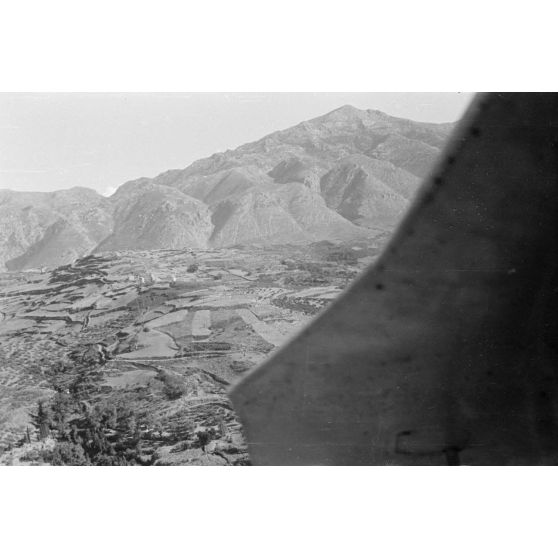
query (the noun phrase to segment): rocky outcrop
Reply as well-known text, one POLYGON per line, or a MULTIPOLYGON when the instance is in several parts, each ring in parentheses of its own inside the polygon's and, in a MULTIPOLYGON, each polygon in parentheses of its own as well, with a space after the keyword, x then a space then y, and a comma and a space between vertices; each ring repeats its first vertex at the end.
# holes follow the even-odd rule
POLYGON ((140 180, 125 185, 113 197, 115 225, 112 233, 97 246, 95 252, 135 249, 145 250, 182 248, 186 247, 205 248, 212 230, 211 217, 208 207, 204 203, 173 188, 156 184, 148 180, 140 180))

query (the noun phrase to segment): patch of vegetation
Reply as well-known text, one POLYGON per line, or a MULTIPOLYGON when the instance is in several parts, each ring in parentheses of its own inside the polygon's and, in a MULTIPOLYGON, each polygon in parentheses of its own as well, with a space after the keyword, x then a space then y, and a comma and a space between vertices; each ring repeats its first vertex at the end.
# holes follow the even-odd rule
POLYGON ((162 370, 158 370, 157 379, 163 383, 163 391, 169 400, 174 400, 178 399, 187 393, 187 386, 183 379, 176 375, 162 370))
POLYGON ((197 432, 197 442, 202 450, 204 450, 208 443, 212 440, 213 436, 213 431, 211 430, 204 430, 197 432))
POLYGON ((358 257, 356 253, 353 249, 345 247, 337 247, 330 250, 327 255, 326 260, 328 261, 345 264, 346 265, 358 265, 358 257))
POLYGON ((53 465, 81 466, 90 464, 82 446, 78 444, 70 442, 58 442, 54 449, 49 452, 43 452, 43 459, 53 465))
POLYGON ((142 453, 142 441, 143 435, 137 415, 127 404, 118 405, 107 403, 91 406, 67 394, 58 393, 50 403, 40 402, 34 420, 42 438, 49 434, 57 441, 53 449, 42 453, 42 460, 53 465, 147 465, 151 463, 150 457, 142 453))

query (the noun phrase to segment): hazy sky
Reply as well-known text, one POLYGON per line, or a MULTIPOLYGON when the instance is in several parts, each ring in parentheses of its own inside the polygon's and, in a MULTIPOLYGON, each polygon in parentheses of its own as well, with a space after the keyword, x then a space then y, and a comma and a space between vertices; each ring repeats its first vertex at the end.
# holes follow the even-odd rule
POLYGON ((91 187, 102 193, 109 193, 124 182, 141 176, 153 176, 168 169, 185 167, 197 159, 256 140, 267 134, 328 112, 347 103, 363 109, 377 109, 393 115, 421 121, 438 122, 454 121, 461 116, 472 96, 466 93, 260 93, 130 94, 27 94, 0 94, 0 187, 18 190, 45 191, 80 186, 91 187))

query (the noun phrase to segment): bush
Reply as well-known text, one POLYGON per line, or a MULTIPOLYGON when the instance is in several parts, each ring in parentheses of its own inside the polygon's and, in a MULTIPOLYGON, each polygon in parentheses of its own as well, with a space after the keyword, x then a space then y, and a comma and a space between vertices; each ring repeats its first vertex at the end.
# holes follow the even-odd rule
POLYGON ((211 433, 207 431, 199 431, 197 434, 197 441, 202 450, 205 450, 206 445, 208 444, 211 439, 211 433))
POLYGON ((58 442, 50 455, 45 456, 45 460, 49 461, 53 465, 64 465, 79 466, 88 465, 88 460, 81 445, 70 442, 58 442))
POLYGON ((189 273, 194 273, 199 269, 199 265, 196 263, 189 265, 186 271, 189 273))
POLYGON ((179 377, 173 374, 171 374, 165 371, 160 371, 158 377, 159 380, 164 384, 163 391, 167 397, 171 400, 178 399, 187 393, 187 389, 185 384, 183 380, 179 377))

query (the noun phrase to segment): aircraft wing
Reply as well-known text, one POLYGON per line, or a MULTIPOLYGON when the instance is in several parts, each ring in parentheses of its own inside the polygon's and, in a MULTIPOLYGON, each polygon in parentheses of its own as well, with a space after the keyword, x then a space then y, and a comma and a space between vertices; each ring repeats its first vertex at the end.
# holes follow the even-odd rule
POLYGON ((558 94, 480 94, 458 126, 432 174, 423 185, 411 209, 380 258, 337 299, 292 340, 242 380, 230 395, 244 428, 253 464, 334 465, 532 464, 558 463, 557 381, 558 363, 557 278, 558 94))

